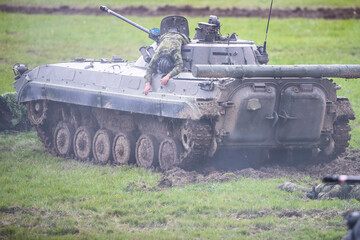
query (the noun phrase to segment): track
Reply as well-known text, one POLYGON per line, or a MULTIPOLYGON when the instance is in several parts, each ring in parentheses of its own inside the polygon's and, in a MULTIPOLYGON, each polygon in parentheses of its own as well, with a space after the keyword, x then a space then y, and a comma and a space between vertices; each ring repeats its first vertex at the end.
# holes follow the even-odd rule
MULTIPOLYGON (((211 131, 211 126, 205 121, 201 121, 197 122, 193 121, 185 122, 185 126, 182 135, 187 134, 191 138, 187 140, 190 142, 185 145, 189 145, 189 149, 181 156, 182 160, 180 166, 187 168, 192 167, 192 165, 197 163, 205 157, 206 157, 208 152, 211 145, 212 138, 211 131)), ((184 139, 181 140, 184 142, 184 139)))
POLYGON ((335 145, 335 150, 334 148, 333 158, 335 158, 346 151, 346 149, 349 145, 349 142, 351 138, 351 133, 350 135, 351 128, 349 124, 349 120, 354 120, 355 118, 355 114, 352 108, 348 99, 339 97, 337 100, 336 105, 337 118, 334 124, 334 130, 333 137, 332 135, 335 145))
POLYGON ((136 162, 138 166, 146 168, 160 167, 163 171, 176 166, 180 166, 188 169, 206 157, 212 142, 212 128, 208 121, 183 121, 171 119, 164 119, 136 114, 116 112, 109 110, 63 104, 40 100, 28 103, 28 114, 40 140, 48 152, 55 156, 59 156, 63 158, 74 158, 80 161, 90 161, 96 164, 105 164, 122 165, 136 162))

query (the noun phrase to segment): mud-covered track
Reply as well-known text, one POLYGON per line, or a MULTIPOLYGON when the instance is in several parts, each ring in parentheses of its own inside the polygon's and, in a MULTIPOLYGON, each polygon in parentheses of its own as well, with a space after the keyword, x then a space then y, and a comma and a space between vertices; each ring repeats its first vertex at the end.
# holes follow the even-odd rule
POLYGON ((158 167, 160 161, 160 168, 164 170, 177 166, 188 168, 207 156, 208 150, 212 141, 211 127, 208 121, 204 120, 197 122, 189 120, 179 120, 161 119, 154 117, 96 108, 40 100, 27 102, 29 118, 46 150, 53 155, 65 158, 74 158, 80 161, 90 161, 99 165, 110 164, 116 165, 134 163, 135 158, 138 166, 146 168, 158 167), (186 149, 182 147, 181 141, 185 142, 186 149), (157 129, 156 133, 152 129, 157 129))
MULTIPOLYGON (((234 7, 232 8, 212 8, 208 7, 198 8, 187 5, 183 6, 171 6, 168 5, 155 8, 150 8, 143 6, 131 6, 123 8, 113 9, 120 14, 128 15, 149 16, 179 15, 194 16, 203 16, 216 15, 219 17, 240 17, 244 18, 249 17, 268 18, 268 9, 247 9, 234 7)), ((311 9, 298 7, 293 9, 272 9, 272 17, 281 18, 311 18, 334 19, 360 19, 360 7, 352 8, 321 8, 311 9)), ((40 14, 70 14, 99 15, 104 14, 97 8, 92 8, 88 7, 84 8, 73 8, 69 6, 51 7, 27 6, 17 6, 5 4, 0 4, 0 11, 11 13, 40 14)))

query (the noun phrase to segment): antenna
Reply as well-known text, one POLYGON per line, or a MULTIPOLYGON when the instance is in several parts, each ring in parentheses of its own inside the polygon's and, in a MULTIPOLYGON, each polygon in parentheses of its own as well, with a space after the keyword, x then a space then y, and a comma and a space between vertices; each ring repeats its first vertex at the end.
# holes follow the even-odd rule
POLYGON ((268 31, 270 19, 272 10, 273 0, 271 1, 271 5, 270 7, 268 19, 266 32, 264 44, 263 49, 263 50, 266 55, 266 44, 268 31))

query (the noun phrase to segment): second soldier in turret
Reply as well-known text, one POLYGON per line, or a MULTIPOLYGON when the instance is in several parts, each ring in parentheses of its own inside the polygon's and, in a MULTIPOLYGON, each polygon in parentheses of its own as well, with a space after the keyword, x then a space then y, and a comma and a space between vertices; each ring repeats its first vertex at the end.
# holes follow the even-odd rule
POLYGON ((183 62, 181 54, 181 50, 182 46, 189 43, 189 38, 183 34, 179 33, 176 29, 170 29, 167 33, 163 34, 159 39, 160 43, 156 50, 156 51, 149 64, 144 77, 146 82, 146 86, 143 92, 146 96, 150 90, 151 92, 152 90, 151 84, 152 80, 152 75, 157 72, 159 65, 162 61, 166 63, 171 66, 167 73, 161 80, 161 85, 166 85, 169 79, 174 76, 178 74, 182 71, 183 66, 183 62))

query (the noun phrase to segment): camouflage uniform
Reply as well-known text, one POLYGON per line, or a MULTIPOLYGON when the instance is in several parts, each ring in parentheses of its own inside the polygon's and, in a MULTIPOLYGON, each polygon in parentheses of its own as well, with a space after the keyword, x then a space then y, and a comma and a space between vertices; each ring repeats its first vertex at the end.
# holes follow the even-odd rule
POLYGON ((146 81, 151 83, 152 78, 152 74, 157 72, 158 60, 163 56, 169 56, 173 59, 174 63, 174 67, 169 73, 171 78, 172 77, 178 74, 182 71, 183 63, 181 53, 181 49, 182 45, 189 43, 189 39, 184 35, 180 33, 174 32, 169 32, 164 34, 160 38, 160 43, 156 50, 156 51, 149 64, 146 72, 144 77, 146 81))

